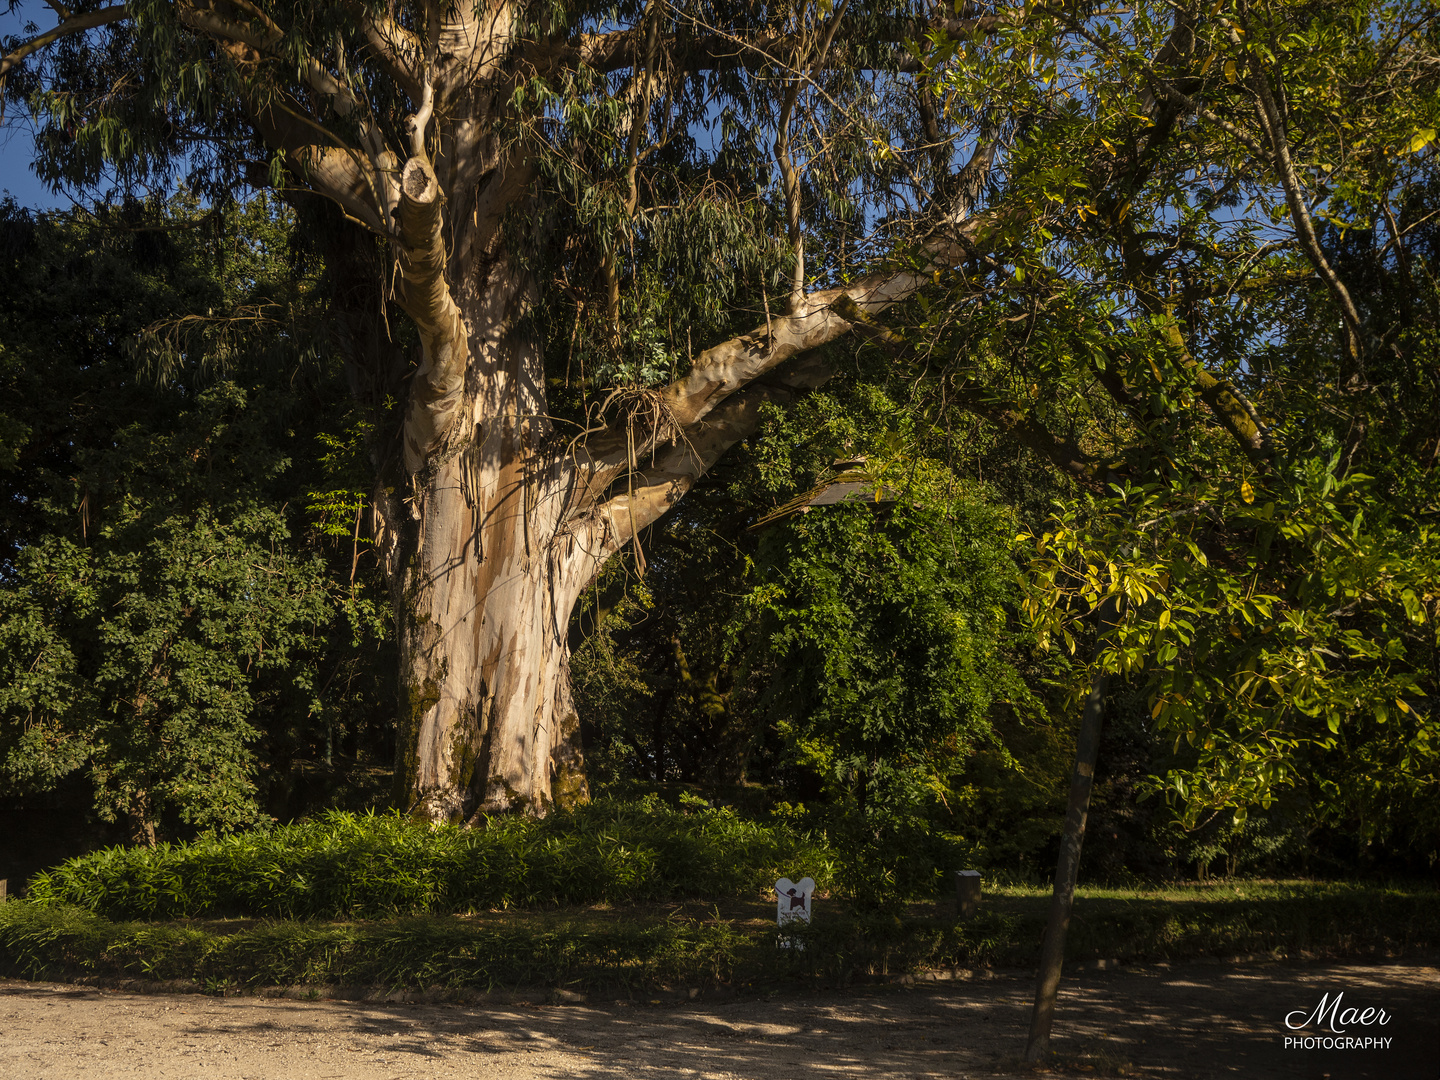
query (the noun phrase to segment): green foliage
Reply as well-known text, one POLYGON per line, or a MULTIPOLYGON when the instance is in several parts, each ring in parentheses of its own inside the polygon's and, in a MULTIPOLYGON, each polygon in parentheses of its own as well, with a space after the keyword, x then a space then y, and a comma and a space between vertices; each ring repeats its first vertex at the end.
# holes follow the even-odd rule
POLYGON ((1142 691, 1157 751, 1150 791, 1163 793, 1189 830, 1223 809, 1237 825, 1291 790, 1306 815, 1434 861, 1438 854, 1435 695, 1435 362, 1440 299, 1435 287, 1436 230, 1429 212, 1438 180, 1429 134, 1440 111, 1440 82, 1422 60, 1436 48, 1431 3, 1195 7, 1143 3, 1120 12, 1045 15, 997 34, 939 43, 931 59, 945 107, 1009 109, 997 126, 1016 131, 988 208, 1003 231, 1003 257, 917 296, 907 315, 919 407, 960 436, 957 408, 984 419, 1067 471, 1051 506, 1024 510, 1017 553, 1028 569, 1027 613, 1073 712, 1096 670, 1110 673, 1114 697, 1142 691), (1284 103, 1279 129, 1256 112, 1265 93, 1284 103), (1294 176, 1278 165, 1277 132, 1294 176))
MULTIPOLYGON (((373 924, 277 921, 246 925, 113 922, 77 907, 15 901, 0 908, 0 973, 11 977, 183 980, 213 993, 299 986, 455 991, 556 986, 584 989, 767 984, 800 978, 842 983, 956 967, 1030 965, 1037 956, 1048 898, 1037 891, 1002 890, 988 894, 978 917, 958 923, 940 906, 930 913, 887 918, 856 914, 823 900, 813 923, 797 932, 806 949, 777 950, 774 929, 758 910, 732 913, 645 908, 616 913, 568 910, 474 917, 409 917, 373 924)), ((1198 888, 1166 893, 1081 891, 1067 944, 1067 959, 1174 960, 1256 954, 1354 956, 1434 947, 1440 940, 1440 904, 1432 890, 1336 885, 1247 883, 1244 888, 1198 888)))
MULTIPOLYGON (((529 318, 551 374, 546 412, 589 430, 683 372, 714 337, 767 323, 793 266, 772 156, 778 102, 795 85, 807 286, 831 286, 915 259, 922 288, 886 316, 907 324, 878 348, 826 357, 843 375, 761 433, 738 463, 720 467, 651 535, 643 587, 617 565, 597 579, 577 628, 577 689, 595 766, 610 778, 780 782, 792 797, 831 804, 820 821, 851 867, 848 889, 891 893, 963 851, 1019 861, 1043 845, 1067 724, 1033 725, 1042 692, 1061 716, 1095 673, 1111 673, 1112 697, 1145 696, 1137 739, 1199 862, 1209 817, 1226 810, 1239 845, 1250 808, 1291 796, 1305 819, 1440 858, 1436 696, 1437 344, 1437 21, 1430 1, 1187 5, 1146 1, 1121 8, 1023 6, 1005 25, 891 47, 909 8, 849 10, 831 65, 796 85, 779 59, 739 49, 702 73, 672 66, 700 9, 635 4, 526 10, 521 37, 544 53, 583 26, 653 31, 676 43, 655 83, 564 59, 511 86, 492 135, 535 167, 534 199, 511 217, 507 253, 546 293, 529 318), (749 533, 764 511, 805 492, 859 454, 891 508, 830 507, 749 533), (908 242, 964 215, 984 222, 952 274, 908 242), (1020 595, 1005 550, 1016 532, 1042 657, 1027 657, 1008 615, 1020 595), (955 176, 955 153, 979 144, 997 148, 985 177, 955 176), (1268 94, 1284 118, 1256 119, 1268 94)), ((325 695, 362 677, 385 606, 361 575, 361 510, 399 376, 376 376, 365 407, 306 426, 293 420, 336 394, 334 358, 305 322, 320 306, 312 276, 279 267, 286 214, 225 208, 241 177, 305 185, 304 152, 256 158, 252 117, 287 110, 347 148, 403 131, 411 104, 364 38, 354 2, 247 6, 254 26, 282 27, 242 64, 225 63, 172 4, 142 0, 125 23, 66 40, 11 72, 4 93, 37 117, 47 180, 153 182, 185 166, 218 210, 188 205, 163 227, 134 206, 104 223, 134 231, 133 251, 78 225, 51 257, 18 259, 4 332, 0 475, 4 480, 3 766, 11 784, 42 788, 87 767, 103 806, 153 827, 152 799, 185 821, 224 827, 255 817, 254 747, 280 762, 364 708, 325 695), (110 355, 129 338, 154 374, 214 370, 154 399, 110 355), (298 349, 311 362, 312 397, 291 396, 256 361, 298 349), (302 74, 322 71, 366 92, 363 109, 335 116, 302 74), (322 597, 317 553, 347 586, 322 597), (9 403, 64 398, 58 410, 9 403)), ((739 7, 705 14, 743 36, 814 35, 833 7, 739 7)), ((373 251, 354 243, 326 301, 375 303, 373 251)))
POLYGON ((305 490, 325 481, 326 470, 294 459, 335 411, 314 404, 338 383, 338 365, 317 352, 306 327, 315 285, 301 259, 286 254, 293 218, 262 198, 227 215, 202 211, 187 193, 168 204, 126 204, 33 218, 9 203, 1 215, 10 288, 0 306, 0 381, 12 416, 29 434, 15 449, 16 468, 0 474, 6 509, 0 521, 0 795, 53 791, 71 773, 83 777, 101 821, 123 821, 134 839, 249 826, 266 819, 260 766, 269 765, 270 790, 289 771, 287 758, 334 723, 349 686, 334 676, 375 651, 384 611, 343 551, 353 586, 337 589, 323 535, 298 514, 305 490))
MULTIPOLYGON (((1390 791, 1432 783, 1438 763, 1431 723, 1409 702, 1426 695, 1428 659, 1435 644, 1419 601, 1435 578, 1439 553, 1427 524, 1405 524, 1370 488, 1368 476, 1336 477, 1330 468, 1265 478, 1265 504, 1203 486, 1120 491, 1085 519, 1058 519, 1037 539, 1032 568, 1038 584, 1031 611, 1071 641, 1067 611, 1089 610, 1113 596, 1125 602, 1097 660, 1114 672, 1145 677, 1157 726, 1194 751, 1167 778, 1192 824, 1213 806, 1235 806, 1239 822, 1250 804, 1269 805, 1275 790, 1292 785, 1332 751, 1385 768, 1390 791), (1224 519, 1230 549, 1215 559, 1217 534, 1211 522, 1224 519), (1109 563, 1107 553, 1128 552, 1122 564, 1109 563)), ((1330 800, 1373 800, 1377 790, 1341 792, 1331 779, 1330 800)))
POLYGON ((7 624, 3 662, 8 671, 0 709, 18 721, 4 761, 6 778, 18 786, 43 789, 63 774, 86 763, 102 815, 128 814, 142 823, 156 821, 163 810, 174 810, 187 825, 232 828, 256 820, 250 744, 260 735, 249 721, 255 705, 251 685, 263 672, 288 665, 310 627, 330 614, 329 598, 316 566, 285 557, 286 529, 275 513, 258 509, 220 521, 206 511, 200 517, 169 517, 139 525, 113 548, 77 545, 55 536, 24 550, 17 567, 23 585, 0 594, 0 616, 7 624))
POLYGON ((415 989, 544 985, 641 987, 729 978, 741 948, 752 945, 729 924, 687 919, 597 922, 572 918, 473 921, 453 918, 411 917, 374 925, 274 921, 236 932, 170 925, 115 923, 73 907, 42 907, 17 901, 0 910, 0 970, 18 977, 112 976, 119 974, 165 980, 189 980, 214 993, 286 985, 321 984, 415 989))
POLYGON ((1006 602, 1016 598, 1016 577, 1006 549, 1006 516, 977 499, 961 497, 940 505, 930 504, 931 493, 906 492, 878 518, 863 504, 842 504, 794 518, 769 533, 761 543, 759 579, 747 602, 759 619, 767 658, 786 673, 772 684, 765 702, 800 762, 847 789, 863 782, 876 802, 911 803, 956 758, 991 738, 990 715, 996 703, 1027 703, 1028 693, 1005 659, 1006 602))
POLYGON ((783 873, 807 873, 825 883, 827 863, 824 849, 784 830, 742 820, 728 810, 673 811, 653 801, 635 804, 599 802, 544 819, 492 818, 485 827, 433 826, 399 815, 357 815, 331 811, 319 819, 257 832, 152 848, 112 848, 76 859, 31 879, 28 896, 41 904, 77 904, 111 917, 170 918, 215 912, 290 917, 372 917, 543 905, 741 896, 765 890, 783 873))
POLYGON ((980 855, 977 834, 948 807, 962 775, 986 758, 999 766, 1001 785, 1015 784, 1014 761, 997 730, 1019 713, 1032 720, 1039 704, 1016 667, 1015 607, 1021 586, 1009 550, 1014 521, 981 484, 963 481, 924 451, 932 448, 916 429, 916 417, 880 379, 864 373, 809 399, 790 414, 771 413, 754 450, 749 481, 752 497, 771 497, 793 512, 761 528, 748 590, 731 622, 734 639, 759 681, 754 711, 776 734, 781 767, 820 779, 829 808, 813 807, 813 820, 835 843, 846 893, 876 906, 916 890, 927 894, 951 871, 980 855), (863 462, 845 469, 867 486, 851 501, 799 510, 790 497, 836 476, 836 459, 863 462))

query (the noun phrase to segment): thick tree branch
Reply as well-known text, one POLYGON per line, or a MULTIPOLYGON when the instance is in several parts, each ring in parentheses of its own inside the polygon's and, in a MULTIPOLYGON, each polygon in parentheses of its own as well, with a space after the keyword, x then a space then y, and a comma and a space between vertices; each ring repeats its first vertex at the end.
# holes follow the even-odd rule
MULTIPOLYGON (((177 13, 181 22, 192 30, 214 39, 247 45, 268 58, 279 59, 277 48, 284 42, 284 30, 267 18, 268 27, 263 31, 242 23, 220 17, 212 10, 198 8, 188 3, 178 5, 177 13)), ((358 103, 353 91, 329 72, 313 56, 306 59, 302 75, 304 82, 311 90, 329 99, 337 114, 348 117, 358 103)))
POLYGON ((934 234, 921 247, 917 266, 872 274, 852 285, 813 293, 807 298, 802 313, 773 318, 750 332, 713 346, 698 356, 690 372, 663 391, 667 411, 684 427, 701 419, 725 397, 801 352, 816 348, 849 333, 854 323, 840 315, 834 305, 841 300, 853 302, 859 310, 873 315, 912 295, 931 280, 935 272, 950 269, 988 244, 1008 220, 1008 215, 984 213, 934 234))
POLYGON ((770 400, 784 405, 794 397, 793 392, 756 384, 733 396, 688 438, 657 457, 652 467, 636 472, 633 489, 609 499, 598 509, 602 538, 596 546, 601 560, 610 556, 632 540, 637 532, 657 520, 687 493, 705 472, 730 448, 757 429, 761 419, 760 406, 770 400))
POLYGON ((597 523, 602 532, 596 547, 602 561, 631 541, 636 533, 656 521, 678 502, 725 452, 758 429, 764 404, 788 405, 802 393, 823 384, 833 375, 829 367, 812 354, 790 363, 785 368, 731 396, 702 421, 685 429, 673 447, 657 455, 649 468, 636 471, 631 489, 604 502, 598 509, 597 523))
POLYGON ((1200 396, 1222 426, 1230 433, 1247 457, 1258 467, 1267 467, 1274 452, 1273 437, 1251 402, 1228 380, 1219 378, 1206 369, 1191 355, 1178 325, 1172 321, 1167 331, 1167 336, 1181 366, 1193 379, 1200 396))
POLYGON ((383 201, 359 153, 349 149, 312 145, 289 152, 306 184, 316 192, 338 204, 348 217, 377 235, 389 237, 394 236, 394 228, 386 221, 378 203, 383 201))
POLYGON ((421 68, 423 61, 423 48, 417 38, 407 29, 392 19, 382 16, 378 17, 362 4, 352 4, 351 9, 365 36, 371 54, 382 69, 402 87, 413 102, 418 101, 421 90, 421 68))
MULTIPOLYGON (((378 166, 355 149, 339 145, 336 136, 310 117, 279 102, 272 102, 262 107, 248 103, 257 133, 272 147, 285 152, 294 170, 311 190, 337 204, 347 217, 380 236, 392 237, 396 230, 387 219, 385 208, 394 203, 385 196, 397 185, 382 170, 395 166, 393 155, 386 154, 378 166), (331 140, 331 144, 316 142, 317 138, 331 140)), ((243 50, 247 46, 231 44, 230 48, 243 50)))
POLYGON ((450 292, 445 276, 446 260, 441 191, 432 166, 418 155, 405 164, 400 183, 400 239, 397 246, 398 278, 395 291, 396 300, 412 319, 422 340, 422 363, 412 376, 404 430, 404 455, 406 467, 413 474, 422 469, 429 455, 441 446, 452 428, 462 402, 466 369, 469 358, 468 339, 461 313, 450 292))
MULTIPOLYGON (((1258 467, 1266 466, 1274 451, 1272 436, 1255 408, 1234 384, 1211 373, 1192 354, 1179 325, 1174 318, 1171 302, 1157 291, 1154 279, 1155 265, 1145 254, 1134 229, 1114 215, 1114 235, 1121 247, 1124 277, 1142 307, 1153 315, 1166 320, 1165 336, 1175 362, 1193 381, 1200 396, 1222 427, 1230 433, 1246 456, 1258 467)), ((1117 374, 1097 371, 1102 385, 1120 405, 1134 409, 1129 394, 1117 374)))
POLYGON ((453 257, 456 266, 463 264, 472 251, 487 254, 493 250, 500 237, 501 226, 510 207, 527 189, 536 175, 536 168, 532 157, 521 143, 508 148, 476 192, 475 208, 469 222, 461 222, 461 236, 453 257))
MULTIPOLYGON (((661 392, 656 412, 664 420, 638 435, 628 426, 614 426, 590 438, 580 451, 587 471, 588 502, 593 503, 619 477, 672 432, 690 430, 730 396, 798 356, 844 336, 857 326, 856 313, 874 314, 906 298, 931 281, 936 273, 951 269, 988 246, 1014 223, 1015 210, 958 220, 946 220, 918 246, 909 267, 894 267, 873 274, 847 287, 825 290, 806 297, 799 312, 768 318, 763 326, 707 349, 696 358, 689 373, 661 392)), ((982 144, 962 173, 985 166, 992 159, 993 147, 982 144)))

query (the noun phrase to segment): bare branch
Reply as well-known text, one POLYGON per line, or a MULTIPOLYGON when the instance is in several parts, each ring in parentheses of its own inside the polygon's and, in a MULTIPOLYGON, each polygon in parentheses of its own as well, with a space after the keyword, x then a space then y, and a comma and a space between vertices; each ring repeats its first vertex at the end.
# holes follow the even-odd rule
POLYGON ((784 405, 794 400, 798 389, 785 385, 756 383, 731 396, 702 423, 692 427, 676 445, 658 456, 650 468, 637 471, 631 489, 608 500, 598 508, 598 523, 603 533, 597 546, 601 560, 614 554, 632 540, 638 532, 660 518, 689 491, 726 451, 757 430, 761 419, 761 406, 768 402, 784 405))
POLYGON ((403 88, 413 101, 418 100, 421 90, 420 66, 423 58, 423 48, 417 38, 407 29, 392 19, 380 16, 361 4, 351 4, 351 11, 359 22, 372 54, 381 67, 403 88))
MULTIPOLYGON (((811 72, 823 65, 828 50, 848 6, 849 0, 843 0, 831 18, 827 29, 812 60, 805 58, 809 70, 798 73, 790 81, 777 122, 777 131, 774 148, 786 204, 787 229, 793 260, 791 288, 787 302, 787 312, 791 315, 802 314, 805 304, 805 252, 804 235, 800 220, 800 175, 790 154, 790 127, 794 109, 804 80, 809 81, 811 72)), ((809 42, 806 34, 805 52, 809 53, 809 42)))
POLYGON ((1316 268, 1339 307, 1346 326, 1346 346, 1357 369, 1363 369, 1362 330, 1360 316, 1348 289, 1331 266, 1319 243, 1292 159, 1284 119, 1275 99, 1268 76, 1255 52, 1245 48, 1231 23, 1221 16, 1219 20, 1226 29, 1233 46, 1242 50, 1252 73, 1250 83, 1256 94, 1259 118, 1271 145, 1273 161, 1303 249, 1316 268))

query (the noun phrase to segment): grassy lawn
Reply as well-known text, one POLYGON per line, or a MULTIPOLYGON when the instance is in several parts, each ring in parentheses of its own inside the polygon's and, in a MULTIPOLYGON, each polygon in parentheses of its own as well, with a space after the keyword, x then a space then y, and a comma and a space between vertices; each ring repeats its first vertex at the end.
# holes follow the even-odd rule
MULTIPOLYGON (((842 900, 819 899, 803 950, 777 948, 773 902, 743 899, 555 906, 464 915, 420 914, 373 920, 202 918, 144 921, 114 920, 69 904, 16 901, 0 907, 0 972, 14 977, 185 980, 215 992, 309 985, 447 990, 550 987, 643 990, 765 983, 788 978, 832 985, 884 976, 961 968, 1027 966, 1036 958, 1048 900, 1045 889, 1003 886, 990 889, 976 918, 958 923, 948 902, 924 902, 893 913, 856 913, 842 900)), ((1081 889, 1067 949, 1070 960, 1149 960, 1247 956, 1372 956, 1440 946, 1440 895, 1433 888, 1322 883, 1237 881, 1151 890, 1081 889)))

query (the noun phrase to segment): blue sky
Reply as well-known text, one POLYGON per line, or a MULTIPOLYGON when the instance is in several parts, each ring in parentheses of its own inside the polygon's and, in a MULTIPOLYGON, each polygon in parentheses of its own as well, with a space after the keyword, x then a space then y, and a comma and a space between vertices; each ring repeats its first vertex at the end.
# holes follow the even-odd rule
POLYGON ((7 116, 0 130, 0 187, 22 205, 38 208, 51 208, 62 205, 69 205, 69 200, 61 196, 55 196, 36 178, 30 167, 33 154, 30 126, 26 117, 17 122, 12 116, 7 116))
MULTIPOLYGON (((0 190, 6 191, 24 206, 47 208, 69 204, 69 200, 52 194, 35 176, 30 167, 33 156, 32 127, 27 114, 10 103, 3 123, 0 127, 0 190)), ((23 36, 25 20, 19 11, 7 13, 0 9, 0 39, 13 35, 23 36)), ((55 21, 53 13, 32 12, 31 17, 43 23, 42 29, 49 28, 55 21)))

